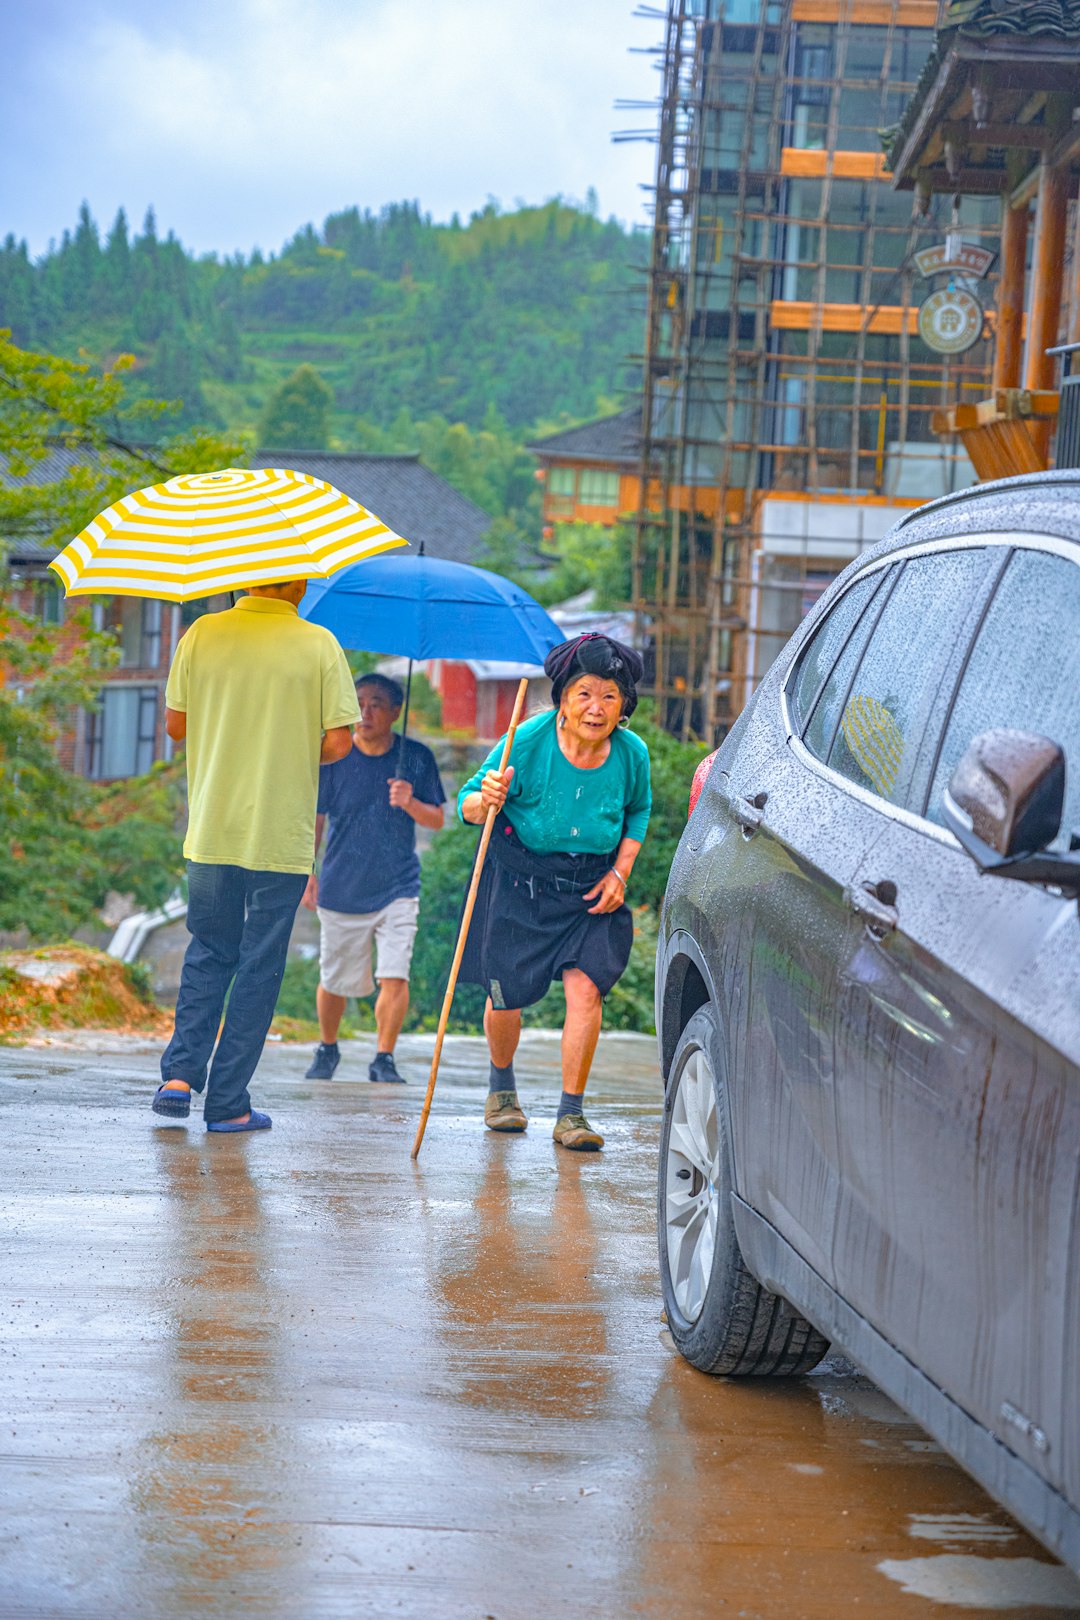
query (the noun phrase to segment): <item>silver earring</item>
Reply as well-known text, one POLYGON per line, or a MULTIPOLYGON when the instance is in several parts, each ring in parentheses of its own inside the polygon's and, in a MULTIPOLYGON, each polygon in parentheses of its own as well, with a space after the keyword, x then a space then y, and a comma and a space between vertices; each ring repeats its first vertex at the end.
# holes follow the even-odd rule
POLYGON ((566 725, 566 715, 560 715, 558 722, 559 729, 564 729, 566 725))
POLYGON ((619 720, 618 724, 621 729, 628 729, 630 724, 629 717, 624 715, 619 720))

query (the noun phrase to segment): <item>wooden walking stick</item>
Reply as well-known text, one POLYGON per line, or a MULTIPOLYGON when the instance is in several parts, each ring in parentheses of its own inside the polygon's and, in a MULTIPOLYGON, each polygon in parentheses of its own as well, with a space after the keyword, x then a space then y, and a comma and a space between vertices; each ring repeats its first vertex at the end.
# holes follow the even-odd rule
MULTIPOLYGON (((493 806, 487 812, 477 852, 439 1022, 427 1090, 411 1154, 412 1160, 418 1158, 432 1104, 444 1038, 455 992, 458 975, 468 935, 482 872, 497 812, 493 806)), ((521 678, 499 766, 500 774, 505 771, 527 693, 528 679, 521 678)))

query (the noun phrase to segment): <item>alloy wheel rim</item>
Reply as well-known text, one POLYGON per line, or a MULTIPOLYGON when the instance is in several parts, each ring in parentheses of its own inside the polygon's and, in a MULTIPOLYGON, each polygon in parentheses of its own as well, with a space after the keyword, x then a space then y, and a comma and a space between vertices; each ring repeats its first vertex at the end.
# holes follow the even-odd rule
POLYGON ((673 1103, 665 1166, 665 1231, 670 1278, 678 1311, 687 1322, 695 1323, 702 1311, 712 1269, 719 1215, 720 1145, 713 1074, 705 1053, 699 1049, 691 1055, 682 1071, 673 1103))

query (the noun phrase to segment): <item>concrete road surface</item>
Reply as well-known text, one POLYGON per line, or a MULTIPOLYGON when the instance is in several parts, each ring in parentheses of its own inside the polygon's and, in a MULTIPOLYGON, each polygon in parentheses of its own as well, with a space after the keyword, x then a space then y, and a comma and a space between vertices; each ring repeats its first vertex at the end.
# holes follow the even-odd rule
MULTIPOLYGON (((609 1135, 602 1157, 557 1152, 549 1139, 558 1084, 556 1040, 535 1034, 523 1046, 520 1087, 533 1122, 526 1138, 495 1137, 481 1127, 482 1044, 452 1039, 420 1164, 408 1158, 422 1091, 367 1084, 365 1043, 350 1046, 334 1083, 304 1082, 309 1049, 269 1047, 253 1090, 275 1116, 272 1133, 231 1139, 156 1121, 148 1106, 156 1071, 154 1048, 128 1041, 0 1052, 0 1616, 16 1618, 422 1616, 422 1620, 713 1615, 763 1620, 1080 1614, 1080 1588, 866 1380, 838 1358, 800 1384, 751 1386, 704 1378, 673 1355, 660 1322, 653 1211, 659 1091, 651 1041, 605 1037, 589 1111, 609 1135)), ((422 1082, 432 1041, 405 1041, 401 1066, 422 1082)))

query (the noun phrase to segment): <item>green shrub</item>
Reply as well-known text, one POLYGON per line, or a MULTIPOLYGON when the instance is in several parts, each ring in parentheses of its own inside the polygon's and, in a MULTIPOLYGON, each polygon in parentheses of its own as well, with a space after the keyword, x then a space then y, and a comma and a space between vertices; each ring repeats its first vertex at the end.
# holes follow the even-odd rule
MULTIPOLYGON (((319 980, 319 966, 317 958, 290 957, 287 962, 275 1009, 275 1015, 311 1022, 317 1018, 316 996, 319 980)), ((346 1040, 360 1031, 374 1030, 373 999, 351 1002, 347 1016, 342 1020, 341 1033, 346 1040)))
MULTIPOLYGON (((450 806, 447 828, 434 839, 423 859, 419 923, 411 970, 411 1001, 407 1028, 433 1031, 437 1026, 459 928, 461 911, 476 854, 478 831, 457 821, 450 806)), ((458 984, 449 1030, 473 1034, 481 1030, 485 996, 479 986, 458 984)))
POLYGON ((144 1002, 152 1005, 155 1000, 153 989, 153 970, 148 962, 136 960, 124 965, 124 976, 131 990, 144 1002))
POLYGON ((319 967, 317 959, 308 959, 290 956, 287 961, 275 1009, 278 1015, 301 1019, 314 1019, 316 1015, 316 992, 319 980, 319 967))
POLYGON ((707 751, 704 745, 683 743, 657 725, 652 717, 651 704, 643 703, 633 717, 631 727, 647 745, 650 754, 653 803, 648 832, 631 879, 627 898, 632 905, 648 904, 659 914, 671 865, 686 822, 690 789, 695 770, 707 751))

